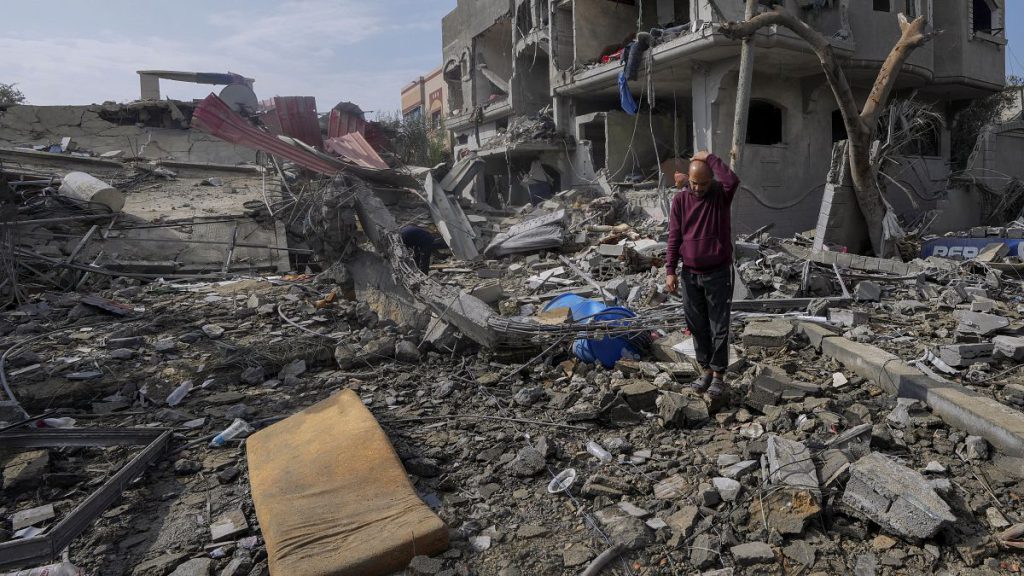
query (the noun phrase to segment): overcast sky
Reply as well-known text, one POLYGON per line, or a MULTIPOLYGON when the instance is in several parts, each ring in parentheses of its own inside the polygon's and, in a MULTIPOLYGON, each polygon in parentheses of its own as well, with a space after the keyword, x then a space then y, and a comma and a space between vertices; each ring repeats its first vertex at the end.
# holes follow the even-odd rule
MULTIPOLYGON (((85 104, 107 100, 126 101, 139 98, 137 69, 158 69, 238 73, 256 79, 255 90, 261 100, 276 95, 314 95, 321 111, 343 100, 350 100, 369 111, 397 111, 400 107, 400 90, 405 84, 441 64, 441 17, 455 7, 456 0, 178 0, 171 2, 128 0, 4 0, 0 12, 6 25, 0 39, 0 82, 16 82, 31 104, 85 104)), ((1003 0, 1008 7, 1007 73, 1024 76, 1024 0, 1003 0)), ((177 99, 199 98, 219 88, 175 82, 162 82, 162 94, 177 99)))
MULTIPOLYGON (((0 82, 16 82, 31 104, 86 104, 108 100, 125 101, 139 98, 138 70, 151 69, 238 73, 256 79, 254 89, 261 100, 277 95, 314 95, 319 109, 325 111, 341 100, 354 101, 366 110, 398 111, 402 86, 441 64, 441 18, 456 6, 456 0, 182 0, 170 2, 130 0, 3 0, 0 11, 6 24, 0 38, 0 82)), ((166 81, 161 83, 162 95, 180 99, 202 98, 218 87, 166 81)))

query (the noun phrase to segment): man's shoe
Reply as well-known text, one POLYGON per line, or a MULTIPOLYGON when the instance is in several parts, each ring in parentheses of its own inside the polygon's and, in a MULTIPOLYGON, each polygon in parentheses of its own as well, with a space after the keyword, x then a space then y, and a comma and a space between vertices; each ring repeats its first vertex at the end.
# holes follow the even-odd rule
POLYGON ((704 376, 695 380, 691 385, 692 390, 698 393, 703 393, 708 390, 712 383, 713 378, 711 374, 705 374, 704 376))
POLYGON ((716 378, 718 377, 712 379, 710 386, 707 390, 708 395, 713 398, 718 398, 727 392, 729 388, 722 378, 716 378))

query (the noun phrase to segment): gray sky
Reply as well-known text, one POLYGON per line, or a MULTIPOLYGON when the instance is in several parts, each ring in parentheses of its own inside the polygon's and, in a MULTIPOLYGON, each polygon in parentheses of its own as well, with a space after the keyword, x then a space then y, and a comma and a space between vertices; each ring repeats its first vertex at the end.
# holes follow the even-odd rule
MULTIPOLYGON (((180 0, 173 2, 125 0, 4 0, 1 10, 6 27, 0 38, 0 82, 16 82, 31 104, 86 104, 108 100, 128 101, 139 97, 137 69, 160 69, 239 73, 256 79, 255 91, 262 100, 276 95, 315 95, 320 110, 326 110, 341 100, 352 100, 368 111, 397 111, 400 107, 400 90, 405 84, 441 64, 441 17, 455 7, 456 0, 180 0)), ((1024 0, 1004 0, 1007 7, 1007 74, 1024 75, 1024 0)), ((162 81, 163 95, 181 99, 202 98, 217 87, 162 81)))
MULTIPOLYGON (((441 18, 455 6, 457 0, 178 0, 174 2, 127 0, 5 0, 1 9, 6 26, 0 38, 0 82, 15 82, 32 105, 81 104, 138 99, 139 93, 137 70, 154 69, 237 73, 256 79, 254 89, 261 100, 277 95, 315 95, 320 111, 346 99, 368 110, 398 111, 402 86, 441 64, 441 18)), ((202 98, 219 87, 161 81, 162 95, 180 99, 202 98)))

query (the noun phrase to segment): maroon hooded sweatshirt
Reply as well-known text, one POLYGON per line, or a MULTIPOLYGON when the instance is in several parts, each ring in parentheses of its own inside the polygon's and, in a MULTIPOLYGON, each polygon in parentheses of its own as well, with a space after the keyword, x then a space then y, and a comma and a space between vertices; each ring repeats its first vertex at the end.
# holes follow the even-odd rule
POLYGON ((707 163, 713 172, 716 180, 704 196, 699 197, 687 186, 675 195, 671 205, 666 269, 669 276, 676 273, 677 265, 681 260, 684 270, 694 273, 708 273, 732 263, 731 221, 730 207, 740 183, 738 176, 718 157, 712 154, 707 157, 707 163))

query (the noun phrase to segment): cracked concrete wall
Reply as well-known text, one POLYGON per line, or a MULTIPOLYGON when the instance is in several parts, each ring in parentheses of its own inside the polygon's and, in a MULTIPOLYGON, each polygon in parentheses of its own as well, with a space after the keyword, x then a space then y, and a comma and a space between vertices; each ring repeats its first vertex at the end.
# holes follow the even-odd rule
POLYGON ((0 113, 0 147, 26 147, 59 143, 63 137, 71 137, 80 149, 98 153, 120 150, 127 156, 135 155, 149 159, 171 159, 180 161, 231 164, 254 162, 257 156, 253 151, 227 143, 203 132, 177 128, 158 128, 134 125, 122 125, 103 119, 99 114, 105 110, 117 110, 101 105, 77 106, 37 106, 26 105, 11 107, 0 113))

